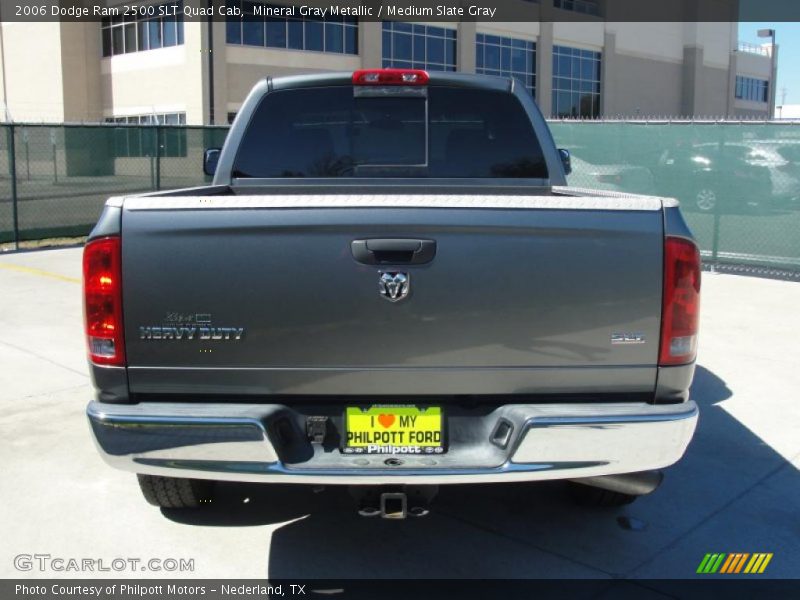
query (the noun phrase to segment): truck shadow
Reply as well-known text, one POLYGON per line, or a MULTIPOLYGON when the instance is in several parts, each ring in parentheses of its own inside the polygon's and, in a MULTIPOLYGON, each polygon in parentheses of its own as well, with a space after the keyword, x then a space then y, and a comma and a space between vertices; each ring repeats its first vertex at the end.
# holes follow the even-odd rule
MULTIPOLYGON (((275 579, 326 578, 586 578, 640 576, 659 552, 676 544, 681 537, 696 534, 705 521, 788 462, 717 404, 733 395, 723 379, 699 365, 692 388, 692 397, 702 406, 697 435, 682 462, 667 471, 665 482, 657 492, 626 507, 614 509, 588 509, 574 505, 563 482, 520 484, 443 486, 429 516, 395 521, 359 517, 346 489, 334 487, 316 492, 307 486, 280 485, 220 484, 214 505, 198 512, 162 511, 169 520, 191 525, 237 527, 284 524, 272 532, 264 573, 275 579)), ((658 577, 691 577, 705 551, 759 551, 784 528, 789 514, 769 516, 774 507, 759 506, 757 501, 748 503, 747 514, 762 516, 724 529, 728 533, 707 532, 683 559, 658 565, 658 577), (752 538, 753 550, 740 544, 752 538)), ((784 498, 800 494, 800 477, 796 469, 785 470, 770 482, 784 498)), ((780 564, 770 566, 778 576, 780 564)))

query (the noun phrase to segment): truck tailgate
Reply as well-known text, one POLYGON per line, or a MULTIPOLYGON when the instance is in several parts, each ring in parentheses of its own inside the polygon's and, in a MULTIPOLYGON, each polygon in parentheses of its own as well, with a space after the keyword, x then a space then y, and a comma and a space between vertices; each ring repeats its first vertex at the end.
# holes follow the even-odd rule
POLYGON ((655 388, 661 307, 663 235, 663 210, 659 198, 475 196, 279 196, 146 197, 125 199, 122 220, 123 300, 130 392, 161 394, 465 394, 651 392, 655 388), (437 253, 428 264, 366 265, 354 260, 351 241, 377 238, 434 239, 437 253), (400 302, 389 302, 379 292, 380 271, 402 272, 410 277, 410 294, 400 302))

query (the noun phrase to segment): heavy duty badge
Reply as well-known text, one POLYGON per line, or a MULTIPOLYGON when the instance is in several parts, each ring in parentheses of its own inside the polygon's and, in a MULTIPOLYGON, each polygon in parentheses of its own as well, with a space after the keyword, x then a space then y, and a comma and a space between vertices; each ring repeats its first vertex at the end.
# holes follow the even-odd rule
POLYGON ((232 340, 236 341, 241 340, 244 334, 244 328, 240 327, 218 327, 189 325, 187 326, 140 326, 140 339, 145 340, 232 340))
POLYGON ((212 315, 208 313, 186 313, 171 311, 166 314, 164 321, 159 325, 139 326, 139 336, 141 340, 166 340, 187 341, 191 340, 210 341, 228 340, 238 341, 243 338, 245 331, 244 327, 228 327, 215 326, 212 322, 212 315))

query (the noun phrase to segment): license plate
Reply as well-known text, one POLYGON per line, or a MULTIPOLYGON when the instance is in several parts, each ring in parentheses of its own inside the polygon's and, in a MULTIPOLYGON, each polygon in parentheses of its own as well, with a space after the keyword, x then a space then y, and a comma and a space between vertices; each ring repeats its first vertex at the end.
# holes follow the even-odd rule
POLYGON ((443 435, 443 424, 441 407, 389 406, 373 406, 368 408, 354 407, 346 407, 346 434, 343 449, 344 453, 381 454, 440 454, 444 452, 443 435))

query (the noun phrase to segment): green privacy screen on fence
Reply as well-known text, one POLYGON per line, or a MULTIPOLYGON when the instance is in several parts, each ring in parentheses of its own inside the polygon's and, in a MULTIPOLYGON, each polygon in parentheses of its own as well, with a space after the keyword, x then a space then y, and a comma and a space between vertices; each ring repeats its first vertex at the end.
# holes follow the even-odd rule
MULTIPOLYGON (((750 123, 563 121, 550 123, 558 146, 572 150, 573 172, 568 181, 573 186, 676 197, 681 201, 683 212, 699 241, 707 262, 742 264, 800 271, 800 125, 788 123, 750 123)), ((203 148, 222 146, 227 127, 128 126, 110 125, 61 126, 15 124, 1 126, 0 141, 0 215, 0 242, 14 241, 16 228, 20 240, 88 234, 107 196, 207 184, 201 169, 203 148)))
POLYGON ((714 123, 570 122, 564 121, 550 124, 557 144, 573 151, 573 174, 569 179, 570 185, 673 197, 680 201, 683 214, 698 240, 706 262, 745 264, 800 270, 800 123, 714 123))
POLYGON ((210 181, 202 172, 202 157, 204 148, 222 146, 228 129, 220 127, 126 126, 94 125, 90 126, 4 125, 0 134, 0 184, 0 241, 14 240, 15 206, 19 240, 27 240, 58 236, 77 236, 87 234, 97 219, 108 196, 201 185, 210 181))

